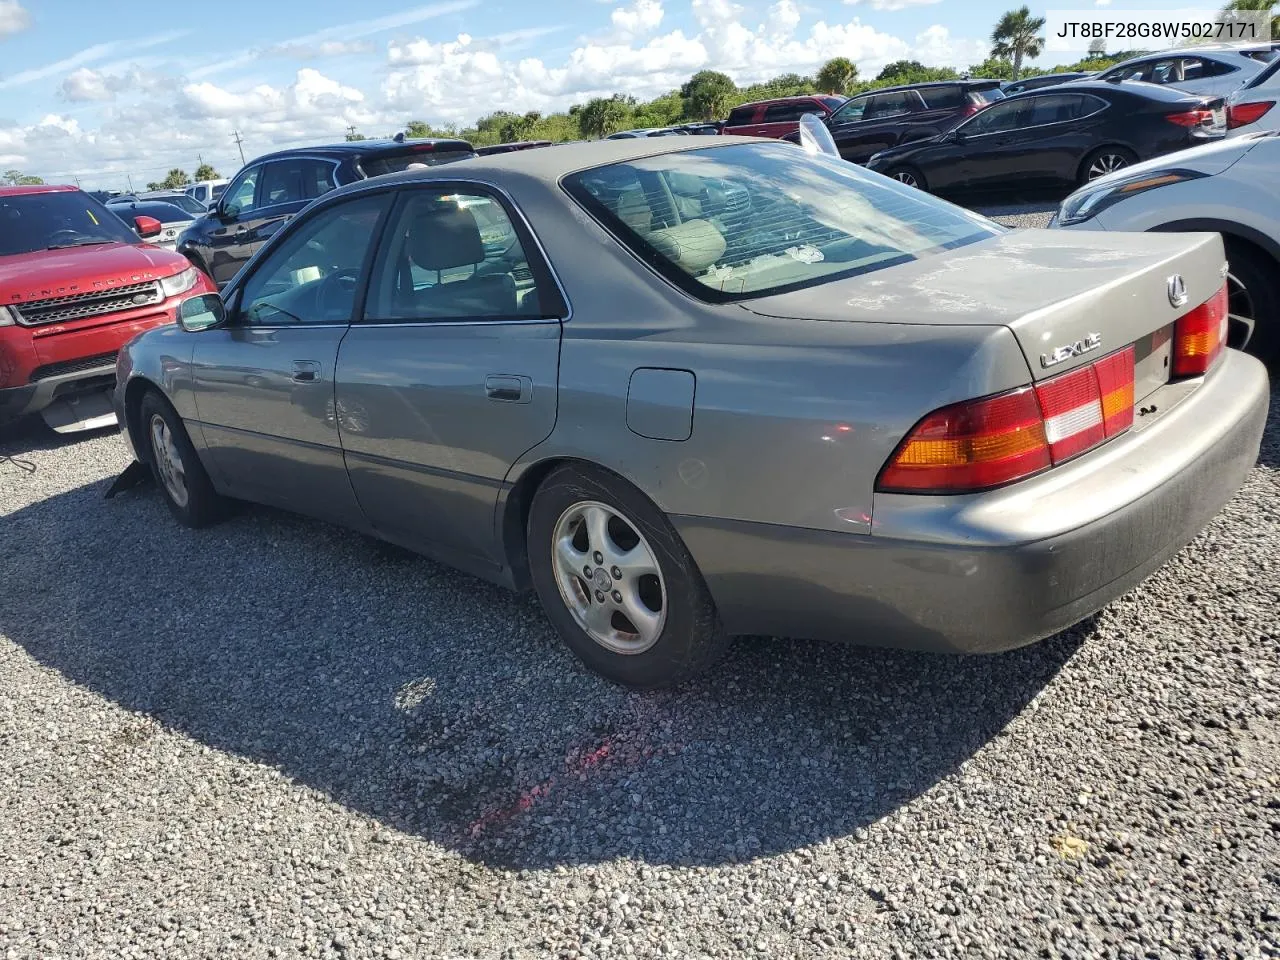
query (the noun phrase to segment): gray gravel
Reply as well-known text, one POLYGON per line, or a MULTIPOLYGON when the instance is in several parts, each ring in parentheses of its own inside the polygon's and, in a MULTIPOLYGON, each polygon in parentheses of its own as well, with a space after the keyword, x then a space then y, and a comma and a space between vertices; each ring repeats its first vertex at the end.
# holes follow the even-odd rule
POLYGON ((176 527, 153 490, 100 498, 125 456, 114 436, 65 443, 37 430, 0 439, 0 451, 35 464, 31 475, 0 461, 0 939, 0 958, 453 957, 1280 957, 1280 404, 1275 404, 1262 461, 1219 519, 1161 572, 1087 624, 1035 647, 994 658, 960 659, 761 639, 741 642, 714 675, 680 693, 625 693, 583 673, 553 638, 535 603, 347 532, 259 508, 199 534, 176 527))

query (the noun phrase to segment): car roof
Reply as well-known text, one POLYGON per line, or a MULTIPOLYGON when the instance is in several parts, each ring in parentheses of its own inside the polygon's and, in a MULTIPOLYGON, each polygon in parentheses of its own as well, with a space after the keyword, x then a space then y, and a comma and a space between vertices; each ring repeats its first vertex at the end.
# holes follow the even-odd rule
POLYGON ((317 155, 336 158, 343 157, 363 156, 384 151, 388 152, 415 146, 432 145, 437 147, 464 150, 473 150, 472 145, 467 141, 455 138, 407 138, 402 141, 391 139, 365 140, 312 146, 290 148, 262 155, 251 160, 246 166, 272 160, 305 155, 317 155))
POLYGON ((67 192, 79 192, 79 188, 72 185, 54 185, 43 184, 35 185, 0 186, 0 197, 67 192))
MULTIPOLYGON (((1182 100, 1196 100, 1215 99, 1218 95, 1193 93, 1177 87, 1138 81, 1119 83, 1100 80, 1084 79, 1069 82, 1069 92, 1093 92, 1098 93, 1119 92, 1172 103, 1182 100)), ((1005 99, 1014 100, 1033 95, 1051 95, 1044 90, 1022 91, 1005 99)))
POLYGON ((868 90, 858 94, 854 98, 910 90, 919 90, 951 86, 998 88, 1001 81, 994 79, 962 79, 921 82, 889 86, 868 90))
POLYGON ((815 94, 803 94, 784 97, 770 98, 742 103, 731 109, 738 109, 746 107, 754 107, 789 103, 793 102, 810 101, 826 97, 835 97, 839 95, 813 93, 815 94))

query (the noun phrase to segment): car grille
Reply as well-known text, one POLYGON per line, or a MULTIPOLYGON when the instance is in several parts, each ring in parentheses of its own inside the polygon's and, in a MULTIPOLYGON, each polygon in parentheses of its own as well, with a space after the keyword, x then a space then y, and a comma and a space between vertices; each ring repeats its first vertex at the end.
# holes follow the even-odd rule
POLYGON ((114 366, 117 357, 115 352, 45 365, 37 368, 31 373, 30 382, 35 382, 46 379, 91 370, 109 365, 114 366))
POLYGON ((33 326, 74 320, 103 315, 159 303, 162 299, 160 287, 154 280, 114 288, 26 302, 9 306, 16 315, 17 322, 25 326, 33 326))

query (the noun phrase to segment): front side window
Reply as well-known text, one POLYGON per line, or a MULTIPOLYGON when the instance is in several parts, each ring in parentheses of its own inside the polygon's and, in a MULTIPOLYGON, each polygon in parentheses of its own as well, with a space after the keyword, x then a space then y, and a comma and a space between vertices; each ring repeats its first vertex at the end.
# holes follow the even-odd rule
POLYGON ((230 184, 226 192, 223 207, 228 215, 235 216, 250 212, 256 209, 255 197, 257 184, 262 168, 255 167, 246 171, 230 184))
POLYGON ((251 326, 286 326, 349 322, 353 311, 359 279, 383 213, 390 202, 390 194, 384 193, 352 199, 319 212, 296 225, 245 282, 240 312, 242 323, 251 326))
POLYGON ((462 320, 502 320, 545 316, 543 292, 519 234, 499 200, 481 193, 443 193, 436 190, 412 190, 397 211, 372 276, 365 313, 366 322, 462 320))
POLYGON ((739 300, 817 284, 935 255, 941 251, 997 235, 999 226, 914 190, 873 176, 838 158, 811 156, 788 145, 754 144, 718 147, 646 158, 580 172, 564 179, 565 189, 634 253, 687 292, 712 303, 739 300))
POLYGON ((77 191, 51 192, 0 196, 0 256, 18 255, 47 249, 51 250, 114 243, 135 244, 140 242, 139 237, 112 212, 87 194, 77 191))
POLYGON ((895 93, 872 96, 866 111, 866 119, 887 119, 905 115, 916 109, 922 102, 915 91, 904 91, 895 93))
POLYGON ((858 97, 850 100, 832 115, 831 122, 835 124, 859 121, 863 119, 870 99, 869 97, 858 97))

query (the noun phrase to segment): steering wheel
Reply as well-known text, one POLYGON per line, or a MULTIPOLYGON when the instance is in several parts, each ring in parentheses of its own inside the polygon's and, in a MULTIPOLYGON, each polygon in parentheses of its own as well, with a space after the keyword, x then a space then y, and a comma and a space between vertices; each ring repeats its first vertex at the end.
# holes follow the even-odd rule
POLYGON ((353 304, 360 271, 353 269, 347 269, 333 272, 324 277, 318 289, 316 303, 317 313, 326 319, 339 320, 349 318, 353 304))
POLYGON ((74 242, 85 236, 80 231, 70 228, 64 228, 53 232, 48 238, 48 245, 52 246, 74 242))

